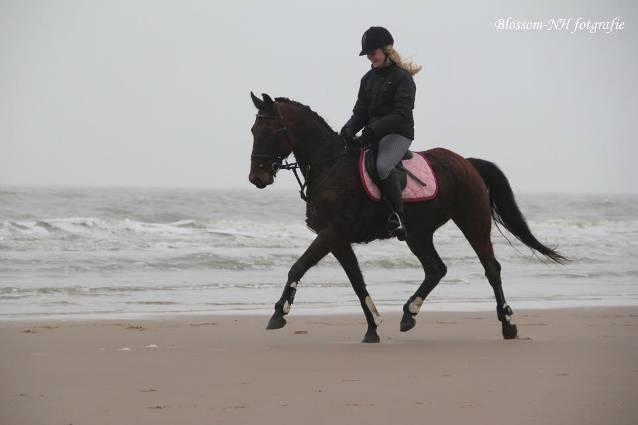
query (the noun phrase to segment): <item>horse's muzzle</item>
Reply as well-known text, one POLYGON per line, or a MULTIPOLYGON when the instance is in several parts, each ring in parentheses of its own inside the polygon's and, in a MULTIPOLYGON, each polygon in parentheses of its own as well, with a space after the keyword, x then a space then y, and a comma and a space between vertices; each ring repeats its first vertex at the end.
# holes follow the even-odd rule
POLYGON ((274 175, 263 172, 251 172, 249 175, 249 181, 258 188, 262 189, 266 187, 274 182, 274 175))

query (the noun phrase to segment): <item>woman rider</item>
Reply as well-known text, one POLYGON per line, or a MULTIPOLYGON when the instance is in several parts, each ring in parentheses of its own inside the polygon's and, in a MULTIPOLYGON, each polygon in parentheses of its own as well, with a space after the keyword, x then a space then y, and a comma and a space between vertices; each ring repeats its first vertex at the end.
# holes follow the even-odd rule
POLYGON ((413 115, 416 87, 412 76, 420 70, 420 66, 404 62, 393 47, 394 41, 392 36, 386 28, 372 26, 362 36, 362 49, 359 55, 367 55, 372 67, 361 79, 357 100, 351 117, 341 130, 340 135, 348 142, 352 141, 356 133, 363 129, 359 142, 364 145, 371 146, 377 150, 376 166, 384 200, 391 210, 388 220, 388 229, 391 235, 403 241, 406 237, 404 213, 399 177, 394 168, 406 153, 414 137, 414 126, 413 115))

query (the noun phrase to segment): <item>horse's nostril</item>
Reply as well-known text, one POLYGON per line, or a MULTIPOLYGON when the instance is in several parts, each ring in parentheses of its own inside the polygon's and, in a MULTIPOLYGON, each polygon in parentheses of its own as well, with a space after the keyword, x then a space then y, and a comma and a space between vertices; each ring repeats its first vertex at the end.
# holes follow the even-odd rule
POLYGON ((251 174, 249 177, 249 180, 252 184, 261 189, 265 187, 266 185, 261 179, 260 177, 256 176, 255 176, 251 174))

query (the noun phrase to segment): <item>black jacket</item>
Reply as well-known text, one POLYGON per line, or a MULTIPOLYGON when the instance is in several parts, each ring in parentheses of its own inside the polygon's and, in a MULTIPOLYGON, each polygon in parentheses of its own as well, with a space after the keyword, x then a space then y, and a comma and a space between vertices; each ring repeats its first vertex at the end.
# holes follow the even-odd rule
POLYGON ((389 66, 377 69, 373 68, 364 75, 361 79, 357 100, 353 110, 353 115, 344 126, 350 128, 354 135, 366 125, 373 130, 375 135, 379 139, 390 133, 398 133, 412 140, 414 139, 414 128, 413 111, 415 99, 416 86, 412 77, 408 72, 402 69, 392 62, 389 66))

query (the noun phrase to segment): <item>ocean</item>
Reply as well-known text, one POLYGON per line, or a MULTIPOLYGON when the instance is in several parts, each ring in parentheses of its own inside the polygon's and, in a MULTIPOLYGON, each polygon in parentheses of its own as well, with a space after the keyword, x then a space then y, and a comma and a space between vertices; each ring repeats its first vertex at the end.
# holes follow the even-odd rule
MULTIPOLYGON (((285 283, 289 268, 315 237, 304 223, 304 204, 294 189, 232 190, 5 187, 0 188, 0 320, 115 318, 186 314, 238 314, 271 313, 285 283)), ((536 237, 572 260, 564 266, 545 262, 508 234, 509 242, 494 227, 493 238, 496 254, 502 266, 503 288, 512 309, 638 305, 638 195, 518 194, 517 200, 536 237)), ((426 301, 422 310, 495 310, 494 296, 479 262, 461 233, 451 221, 435 234, 435 245, 449 272, 426 301)), ((404 243, 394 240, 354 246, 369 290, 381 313, 399 310, 423 279, 423 269, 404 243)), ((301 282, 291 314, 320 314, 362 312, 343 270, 331 255, 309 271, 301 282)))

